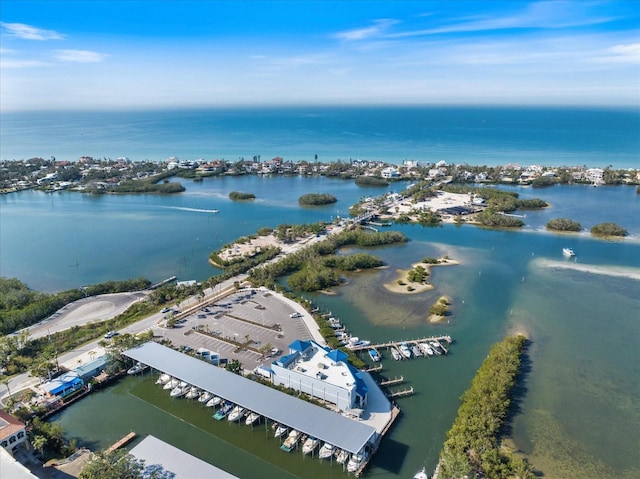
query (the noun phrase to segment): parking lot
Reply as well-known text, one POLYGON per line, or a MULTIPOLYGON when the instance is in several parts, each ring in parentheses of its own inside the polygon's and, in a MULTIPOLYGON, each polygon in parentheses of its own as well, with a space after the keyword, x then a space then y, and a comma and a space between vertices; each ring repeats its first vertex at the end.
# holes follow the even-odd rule
POLYGON ((290 302, 268 290, 254 289, 242 289, 227 296, 216 303, 199 309, 193 313, 179 320, 175 328, 162 328, 156 333, 170 340, 174 346, 191 348, 195 351, 206 350, 217 353, 222 360, 238 359, 246 369, 252 369, 260 363, 267 363, 274 359, 271 350, 276 349, 286 353, 290 343, 297 339, 306 340, 313 338, 302 316, 295 317, 298 311, 290 302), (238 344, 246 344, 250 347, 239 347, 238 344))

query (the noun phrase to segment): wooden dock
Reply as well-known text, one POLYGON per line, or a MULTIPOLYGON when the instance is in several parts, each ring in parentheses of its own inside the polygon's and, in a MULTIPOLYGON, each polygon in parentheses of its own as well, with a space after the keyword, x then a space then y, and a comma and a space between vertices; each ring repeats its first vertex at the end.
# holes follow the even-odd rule
POLYGON ((362 473, 368 464, 371 459, 376 453, 383 438, 390 429, 399 415, 401 411, 399 407, 394 404, 391 410, 391 417, 383 429, 381 433, 377 436, 376 440, 373 445, 371 455, 370 453, 368 457, 363 463, 358 470, 354 473, 355 477, 359 477, 362 473))
POLYGON ((366 345, 367 346, 356 346, 350 349, 355 352, 358 351, 371 349, 376 348, 374 349, 393 348, 391 347, 398 348, 402 342, 411 345, 417 344, 422 342, 435 341, 439 343, 442 347, 446 354, 448 351, 442 346, 442 342, 449 344, 453 343, 453 340, 450 336, 446 335, 444 336, 435 336, 415 339, 411 339, 398 341, 391 341, 383 343, 366 345))
POLYGON ((404 397, 411 395, 414 393, 414 389, 412 385, 410 388, 406 389, 400 391, 392 392, 386 395, 389 399, 404 397))
POLYGON ((112 445, 107 449, 107 453, 113 452, 114 451, 125 445, 136 437, 136 433, 135 432, 131 432, 125 436, 121 439, 112 445))
POLYGON ((377 366, 373 366, 362 369, 363 371, 368 372, 377 372, 382 370, 383 368, 382 363, 378 363, 378 365, 377 366))
POLYGON ((384 380, 379 383, 381 386, 385 386, 397 384, 404 382, 404 380, 403 376, 401 376, 398 378, 384 380))

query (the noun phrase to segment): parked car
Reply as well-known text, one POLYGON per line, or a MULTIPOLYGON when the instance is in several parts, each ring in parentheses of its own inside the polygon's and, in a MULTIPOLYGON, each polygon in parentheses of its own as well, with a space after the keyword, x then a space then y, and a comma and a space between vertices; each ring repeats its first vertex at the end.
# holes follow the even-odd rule
POLYGON ((298 312, 295 312, 290 314, 290 318, 297 318, 302 317, 302 314, 298 312))
POLYGON ((116 331, 108 331, 104 336, 105 339, 110 339, 115 336, 119 335, 120 334, 116 331))

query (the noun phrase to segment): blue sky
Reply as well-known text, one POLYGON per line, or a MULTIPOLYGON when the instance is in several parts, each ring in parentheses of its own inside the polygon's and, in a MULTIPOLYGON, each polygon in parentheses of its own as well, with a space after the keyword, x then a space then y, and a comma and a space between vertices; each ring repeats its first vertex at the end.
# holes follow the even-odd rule
POLYGON ((231 106, 236 105, 383 104, 640 105, 640 10, 635 0, 519 1, 313 1, 279 2, 270 1, 56 0, 2 0, 0 15, 0 109, 4 111, 50 109, 103 109, 231 106))

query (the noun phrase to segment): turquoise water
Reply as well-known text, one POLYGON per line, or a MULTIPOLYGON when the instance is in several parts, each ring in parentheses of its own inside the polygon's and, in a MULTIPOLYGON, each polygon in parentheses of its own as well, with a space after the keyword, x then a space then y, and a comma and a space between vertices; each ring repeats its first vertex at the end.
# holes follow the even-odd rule
POLYGON ((264 160, 279 156, 292 161, 317 159, 328 162, 343 159, 381 160, 396 163, 409 159, 432 162, 443 160, 450 162, 489 165, 513 163, 529 164, 605 166, 611 164, 616 168, 638 167, 640 163, 640 112, 635 109, 512 107, 319 107, 152 111, 146 112, 51 112, 3 113, 0 119, 0 160, 39 157, 75 161, 82 156, 115 158, 125 156, 135 160, 164 160, 172 155, 182 159, 221 158, 233 161, 258 155, 264 160))
MULTIPOLYGON (((513 440, 549 478, 589 477, 628 478, 640 476, 640 462, 634 446, 639 443, 638 372, 640 344, 637 317, 640 305, 640 199, 632 187, 603 188, 564 186, 545 189, 517 188, 523 197, 541 197, 553 204, 549 210, 528 213, 524 231, 496 231, 450 225, 431 228, 409 225, 393 227, 408 235, 410 242, 398 247, 377 248, 374 252, 387 262, 386 269, 349 276, 349 282, 333 296, 311 295, 318 305, 340 317, 356 335, 376 341, 448 333, 457 341, 447 358, 396 363, 386 357, 384 374, 389 377, 402 375, 417 394, 399 402, 403 412, 368 470, 371 477, 410 477, 423 464, 433 468, 446 433, 455 417, 460 398, 492 344, 513 331, 526 331, 532 340, 529 357, 531 369, 525 378, 526 391, 513 425, 513 440), (398 277, 396 269, 405 269, 425 256, 446 255, 461 262, 456 266, 433 268, 431 279, 437 289, 416 295, 395 295, 381 285, 398 277), (628 229, 631 237, 617 241, 594 240, 589 234, 561 235, 545 232, 543 226, 551 217, 571 217, 587 227, 598 221, 613 221, 628 229), (431 302, 444 293, 453 299, 453 314, 445 324, 436 325, 425 322, 431 302), (575 260, 564 259, 560 250, 568 244, 578 253, 575 260)), ((342 214, 360 195, 379 194, 344 181, 323 179, 242 177, 188 182, 186 194, 171 197, 139 196, 88 197, 72 193, 49 195, 31 191, 0 197, 1 274, 33 279, 30 285, 55 290, 110 278, 143 275, 158 279, 175 274, 185 278, 206 278, 216 271, 205 263, 210 248, 266 225, 314 221, 342 214), (331 192, 341 201, 316 210, 297 207, 297 196, 308 191, 331 192), (232 203, 226 196, 232 190, 255 192, 258 198, 254 203, 232 203), (218 214, 194 211, 217 208, 218 214)), ((255 431, 237 439, 202 425, 198 413, 173 403, 167 416, 153 388, 128 380, 65 411, 60 417, 70 434, 87 444, 101 447, 130 430, 153 433, 209 461, 219 461, 209 450, 224 450, 223 467, 244 477, 259 471, 266 459, 295 477, 333 477, 338 468, 307 468, 307 462, 286 459, 255 431), (111 428, 104 425, 102 394, 116 412, 128 410, 111 428), (194 414, 195 429, 186 423, 194 414)))

